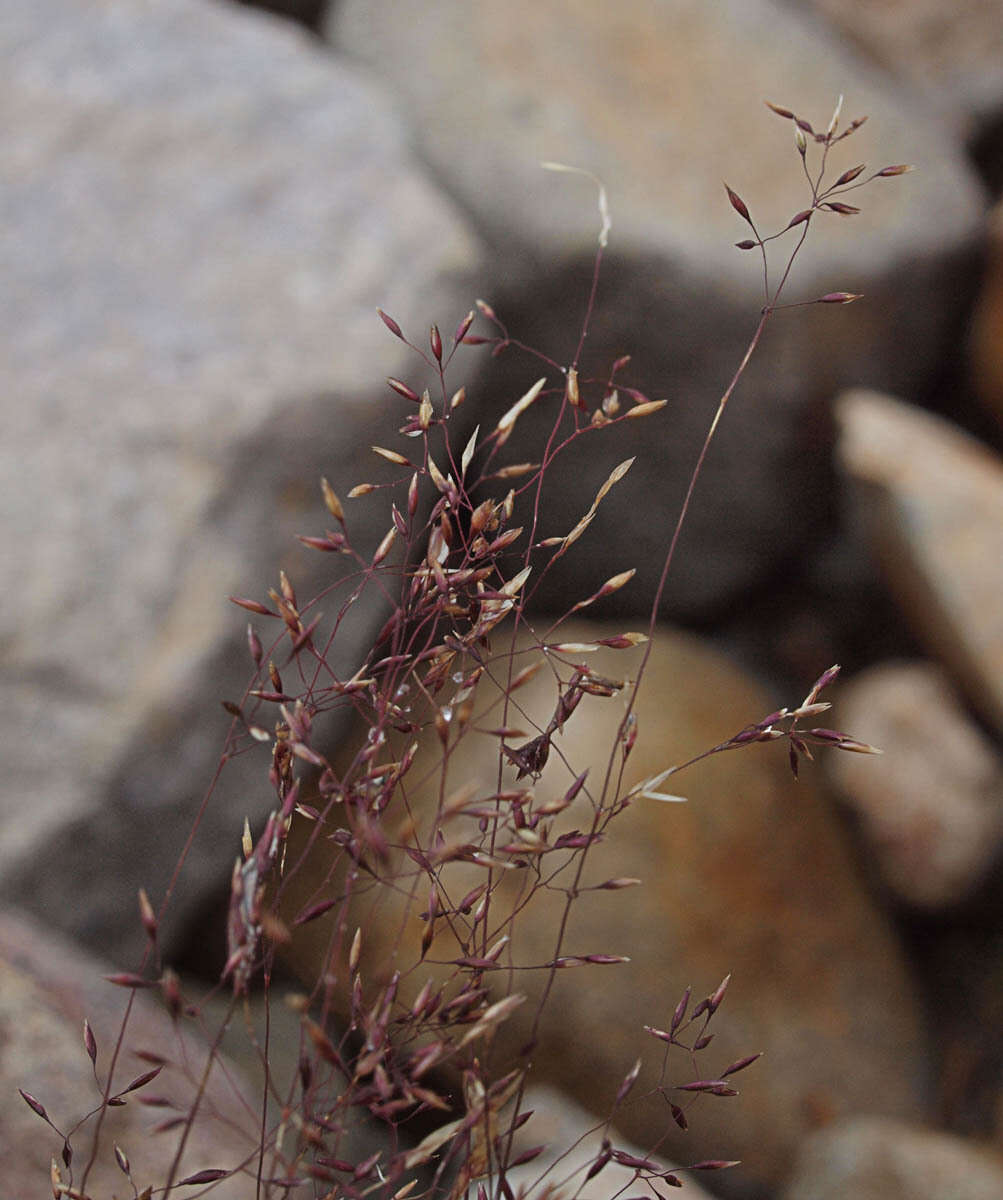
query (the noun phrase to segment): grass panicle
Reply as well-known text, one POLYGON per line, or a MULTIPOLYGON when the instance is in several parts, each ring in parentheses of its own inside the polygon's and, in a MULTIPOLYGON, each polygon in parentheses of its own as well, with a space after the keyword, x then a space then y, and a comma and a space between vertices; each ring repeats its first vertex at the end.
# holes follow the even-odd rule
MULTIPOLYGON (((111 1154, 134 1197, 207 1195, 239 1175, 245 1196, 515 1200, 507 1174, 534 1161, 543 1145, 518 1150, 514 1134, 533 1119, 524 1102, 529 1062, 559 972, 615 970, 627 960, 614 945, 572 951, 566 942, 569 917, 583 890, 616 892, 643 885, 630 876, 587 885, 585 870, 630 804, 681 799, 663 785, 710 756, 781 740, 793 771, 819 747, 873 754, 874 748, 816 723, 838 667, 818 678, 801 704, 771 713, 726 740, 629 787, 626 772, 640 730, 633 707, 650 658, 656 618, 712 440, 767 324, 784 309, 859 300, 847 290, 787 302, 793 265, 814 226, 860 212, 846 197, 909 168, 852 166, 829 182, 831 152, 864 123, 841 125, 841 100, 823 134, 788 108, 768 106, 794 127, 794 147, 807 201, 778 232, 761 234, 747 202, 727 184, 726 198, 750 234, 736 245, 759 255, 764 295, 757 325, 712 418, 681 507, 668 528, 657 591, 638 601, 639 628, 585 642, 561 636, 567 619, 633 584, 629 563, 555 619, 533 615, 537 587, 563 564, 613 488, 629 488, 632 459, 622 461, 594 496, 582 496, 579 522, 563 532, 549 526, 542 488, 556 461, 587 452, 592 437, 615 438, 623 422, 657 421, 667 401, 631 387, 626 353, 599 371, 582 361, 611 223, 604 189, 597 180, 602 227, 575 358, 563 364, 514 337, 492 306, 480 299, 445 338, 435 323, 421 342, 381 309, 378 318, 414 355, 414 379, 387 378, 387 431, 358 480, 319 481, 317 524, 298 538, 309 551, 331 556, 331 583, 320 595, 304 600, 284 572, 262 597, 230 597, 246 616, 250 676, 244 695, 223 702, 232 724, 202 810, 226 780, 226 763, 247 753, 258 757, 273 809, 260 827, 235 830, 224 965, 217 991, 229 997, 216 1030, 160 955, 159 937, 180 873, 157 905, 141 891, 138 914, 148 939, 144 962, 109 979, 130 994, 118 1042, 100 1048, 88 1023, 83 1034, 97 1089, 83 1117, 64 1130, 31 1091, 20 1094, 54 1136, 53 1196, 83 1200, 97 1157, 111 1154), (220 1116, 206 1098, 225 1030, 244 1021, 260 1063, 257 1100, 233 1102, 250 1135, 246 1157, 182 1174, 181 1159, 193 1128, 220 1116), (252 994, 275 1004, 275 968, 310 931, 319 938, 314 977, 283 999, 299 1017, 296 1062, 279 1066, 249 1017, 252 994), (200 1067, 175 1044, 147 1051, 146 1070, 128 1079, 127 1035, 134 999, 141 990, 157 993, 179 1032, 190 1025, 208 1035, 209 1054, 200 1067), (526 386, 496 421, 483 414, 471 432, 464 376, 475 348, 527 356, 526 386), (115 1106, 139 1102, 156 1117, 153 1137, 172 1140, 173 1162, 163 1180, 133 1180, 128 1147, 110 1144, 102 1125, 115 1106), (596 774, 565 758, 561 735, 585 700, 609 705, 606 769, 596 774), (359 604, 388 612, 372 644, 357 647, 348 673, 338 670, 347 618, 359 604), (543 892, 557 931, 547 956, 525 960, 519 931, 543 892), (473 741, 494 782, 485 790, 450 770, 460 744, 473 741), (168 1064, 190 1076, 190 1098, 180 1111, 154 1092, 157 1078, 168 1064), (543 719, 523 704, 524 687, 538 675, 548 681, 552 702, 543 719), (548 415, 545 437, 531 447, 520 438, 520 419, 531 407, 548 415), (368 1154, 352 1153, 359 1112, 383 1132, 368 1154), (588 664, 599 647, 619 652, 623 665, 614 677, 588 664), (381 510, 374 544, 358 533, 361 505, 381 510), (373 971, 371 944, 384 955, 373 971)), ((695 1004, 689 991, 637 1035, 663 1044, 660 1076, 651 1094, 664 1106, 666 1124, 686 1129, 695 1103, 736 1097, 735 1079, 759 1054, 704 1070, 728 979, 695 1004)), ((642 1192, 680 1186, 682 1176, 732 1167, 729 1159, 699 1160, 667 1171, 654 1144, 640 1156, 615 1147, 611 1131, 621 1107, 636 1098, 640 1058, 610 1097, 598 1153, 577 1177, 561 1178, 560 1157, 536 1180, 540 1196, 558 1179, 570 1195, 613 1162, 631 1169, 642 1192)))

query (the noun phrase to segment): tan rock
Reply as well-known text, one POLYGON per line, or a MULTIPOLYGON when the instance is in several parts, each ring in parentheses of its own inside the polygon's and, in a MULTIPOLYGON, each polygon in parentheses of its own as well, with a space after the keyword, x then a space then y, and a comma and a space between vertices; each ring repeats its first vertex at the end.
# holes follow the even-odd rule
POLYGON ((937 0, 881 0, 880 4, 860 0, 799 0, 799 6, 817 12, 860 50, 912 86, 928 104, 931 100, 957 123, 960 135, 969 135, 979 120, 995 117, 1003 106, 1003 4, 998 0, 957 0, 948 6, 937 0))
MULTIPOLYGON (((860 216, 821 215, 793 272, 789 301, 810 300, 838 289, 866 294, 859 304, 802 308, 774 319, 723 423, 682 540, 685 560, 701 569, 676 572, 665 598, 665 616, 705 619, 794 554, 824 525, 831 432, 827 409, 833 392, 861 381, 904 394, 926 386, 931 369, 953 345, 960 297, 975 292, 972 252, 982 234, 982 194, 956 137, 921 102, 848 50, 844 41, 787 4, 764 0, 622 0, 616 4, 525 0, 460 8, 451 0, 415 0, 404 17, 395 0, 345 0, 332 7, 326 28, 333 45, 367 65, 396 97, 422 155, 497 250, 504 277, 493 300, 515 335, 565 364, 574 351, 591 276, 598 221, 592 181, 540 171, 541 159, 593 170, 605 183, 613 221, 582 373, 605 379, 614 358, 633 354, 622 381, 670 404, 661 416, 621 432, 615 448, 596 439, 588 464, 552 468, 545 506, 549 532, 570 529, 615 462, 634 452, 648 503, 641 506, 612 497, 597 519, 593 547, 578 556, 579 576, 587 591, 626 564, 616 557, 625 541, 633 547, 639 586, 652 591, 665 541, 718 398, 745 351, 763 303, 761 262, 733 248, 750 231, 727 203, 722 178, 741 194, 761 230, 781 228, 808 203, 790 124, 764 109, 763 99, 790 106, 824 131, 840 93, 845 94, 843 121, 869 114, 870 122, 830 156, 836 169, 918 162, 923 168, 907 179, 881 179, 852 195, 860 216)), ((535 365, 508 354, 497 363, 516 377, 490 401, 504 407, 535 379, 535 365)), ((545 581, 536 601, 561 611, 561 593, 545 581)))
MULTIPOLYGON (((889 926, 871 904, 852 864, 839 823, 809 776, 795 785, 782 746, 761 745, 717 755, 665 783, 689 798, 683 805, 638 799, 612 823, 606 842, 593 849, 563 938, 557 933, 572 878, 553 870, 559 856, 542 858, 539 877, 532 853, 501 852, 526 868, 502 871, 485 943, 510 933, 498 971, 482 976, 496 997, 509 990, 529 995, 497 1034, 492 1060, 502 1071, 526 1042, 547 973, 538 967, 559 955, 629 955, 630 963, 557 971, 532 1054, 533 1079, 560 1087, 599 1116, 608 1114, 619 1084, 638 1054, 646 1069, 616 1121, 624 1136, 684 1164, 700 1158, 742 1159, 738 1186, 766 1188, 779 1181, 801 1136, 820 1118, 872 1106, 900 1116, 917 1116, 926 1053, 915 995, 889 926), (642 1032, 645 1024, 665 1028, 686 985, 694 985, 696 999, 711 992, 729 971, 734 976, 713 1043, 691 1063, 670 1053, 663 1081, 670 1087, 719 1072, 742 1055, 764 1051, 764 1060, 735 1078, 741 1098, 702 1097, 690 1113, 690 1132, 676 1130, 666 1100, 653 1092, 662 1072, 663 1044, 642 1032), (587 889, 619 876, 641 878, 644 886, 609 891, 587 889)), ((730 737, 777 706, 706 644, 660 628, 637 710, 639 735, 624 777, 625 788, 730 737)), ((361 926, 362 975, 369 990, 396 969, 403 971, 400 998, 406 1005, 429 978, 449 980, 458 948, 444 919, 423 963, 417 961, 430 887, 424 873, 405 857, 385 868, 403 874, 394 888, 379 886, 365 873, 340 935, 330 916, 297 929, 290 951, 299 972, 311 980, 323 969, 343 985, 343 958, 355 924, 361 926)), ((549 840, 570 829, 589 830, 592 788, 599 790, 623 711, 621 700, 586 696, 553 744, 548 771, 535 789, 536 803, 561 796, 579 772, 589 767, 588 786, 555 822, 549 840)), ((451 748, 443 794, 482 797, 515 785, 515 770, 497 764, 497 739, 474 733, 451 748)), ((424 739, 407 792, 409 812, 427 839, 432 801, 438 793, 437 740, 424 739)), ((546 669, 517 692, 510 718, 527 730, 546 724, 557 700, 553 676, 546 669)), ((312 864, 291 879, 288 918, 328 893, 332 843, 320 840, 312 864)), ((484 866, 450 861, 438 874, 443 906, 453 904, 487 878, 484 866)), ((636 652, 606 651, 587 655, 589 667, 613 677, 636 670, 636 652)), ((479 720, 495 694, 485 676, 471 725, 490 729, 504 719, 497 706, 479 720)), ((571 621, 559 635, 576 643, 622 631, 607 625, 571 621)), ((446 840, 477 837, 475 817, 457 818, 446 825, 446 840)), ((390 840, 414 835, 391 810, 387 815, 390 840)), ((509 829, 498 844, 514 844, 519 835, 509 829)), ((456 916, 458 930, 473 918, 456 916)))
POLYGON ((933 910, 964 900, 981 882, 1003 846, 1003 762, 991 742, 964 712, 944 673, 933 664, 896 662, 874 667, 841 686, 838 696, 840 720, 849 730, 866 730, 867 740, 881 747, 885 755, 877 770, 873 763, 852 754, 834 754, 827 758, 827 769, 859 823, 860 831, 881 879, 900 901, 933 910))
POLYGON ((947 422, 897 400, 871 392, 857 391, 843 396, 836 405, 841 431, 839 461, 853 488, 860 517, 870 537, 879 566, 914 630, 943 661, 982 717, 1003 731, 1003 490, 1003 464, 995 454, 947 422))

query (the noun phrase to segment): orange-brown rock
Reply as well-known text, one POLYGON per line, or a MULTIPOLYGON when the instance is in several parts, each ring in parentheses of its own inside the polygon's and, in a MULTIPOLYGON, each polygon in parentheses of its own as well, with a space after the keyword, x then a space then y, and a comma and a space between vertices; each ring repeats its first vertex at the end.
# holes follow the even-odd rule
MULTIPOLYGON (((697 1000, 733 974, 724 1011, 714 1018, 715 1041, 697 1057, 702 1078, 712 1078, 739 1056, 764 1050, 765 1060, 735 1078, 740 1098, 700 1098, 686 1135, 674 1128, 665 1099, 630 1100, 615 1119, 625 1136, 680 1163, 708 1157, 742 1158, 745 1184, 766 1188, 777 1183, 803 1133, 821 1120, 862 1109, 915 1117, 926 1056, 916 999, 890 928, 865 893, 834 814, 810 777, 794 783, 782 745, 756 745, 719 754, 666 781, 664 786, 689 798, 679 805, 638 797, 610 824, 605 841, 592 847, 563 938, 557 933, 575 877, 559 851, 539 856, 504 848, 519 839, 510 829, 497 838, 494 857, 526 865, 501 871, 483 947, 509 933, 496 970, 482 975, 494 998, 517 991, 529 997, 500 1028, 493 1050, 501 1070, 527 1041, 549 973, 539 967, 559 955, 623 954, 631 962, 556 971, 531 1054, 534 1079, 561 1086, 596 1113, 607 1114, 622 1077, 640 1053, 646 1064, 634 1093, 647 1093, 658 1080, 663 1046, 642 1031, 645 1023, 665 1029, 683 989, 692 983, 697 1000), (587 891, 605 880, 637 876, 642 887, 587 891)), ((627 764, 623 790, 730 737, 777 705, 706 643, 659 628, 637 709, 639 735, 627 764)), ((297 930, 290 953, 299 972, 311 978, 328 969, 347 990, 345 957, 356 926, 361 926, 361 970, 367 999, 395 969, 403 972, 399 997, 408 1004, 429 977, 439 982, 454 975, 458 947, 448 925, 465 931, 476 911, 440 919, 425 961, 418 962, 430 891, 425 873, 404 856, 393 860, 396 887, 378 886, 366 874, 339 938, 336 923, 322 918, 297 930)), ((624 710, 621 698, 585 697, 554 743, 530 808, 555 802, 587 766, 587 784, 546 833, 551 846, 561 830, 589 830, 605 771, 624 710)), ((406 799, 411 818, 388 817, 391 840, 414 823, 425 846, 438 795, 469 804, 517 785, 513 766, 499 767, 496 738, 474 733, 456 741, 451 725, 446 779, 437 770, 441 748, 434 731, 421 742, 406 799)), ((557 695, 552 672, 546 668, 515 694, 507 716, 494 706, 487 673, 479 685, 472 727, 547 725, 557 695)), ((440 907, 447 910, 489 876, 484 865, 451 861, 439 873, 440 907)), ((565 654, 610 677, 636 670, 639 650, 565 654)), ((323 851, 301 875, 290 908, 317 901, 330 856, 323 851)), ((572 621, 559 636, 578 643, 621 631, 608 626, 572 621)), ((444 826, 447 838, 476 841, 477 818, 460 815, 444 826)), ((669 1055, 666 1083, 681 1084, 694 1080, 692 1064, 669 1055)))

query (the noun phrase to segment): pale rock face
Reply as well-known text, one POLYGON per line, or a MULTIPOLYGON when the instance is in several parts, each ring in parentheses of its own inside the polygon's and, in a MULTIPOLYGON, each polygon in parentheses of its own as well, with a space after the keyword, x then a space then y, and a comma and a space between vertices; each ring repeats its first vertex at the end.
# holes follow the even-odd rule
MULTIPOLYGON (((228 593, 264 595, 284 565, 306 595, 332 561, 297 551, 292 536, 324 528, 318 476, 358 476, 360 451, 400 415, 381 378, 414 368, 373 313, 379 303, 410 328, 436 318, 448 329, 468 310, 479 249, 456 212, 433 190, 409 154, 401 127, 373 87, 291 25, 246 9, 181 0, 106 0, 83 7, 63 0, 11 0, 0 22, 0 101, 7 127, 0 206, 0 261, 11 316, 0 330, 4 376, 4 562, 12 584, 2 599, 5 690, 11 705, 0 736, 6 769, 0 810, 2 891, 117 956, 142 944, 133 904, 140 884, 159 898, 217 763, 226 729, 217 701, 246 687, 251 665, 242 643, 245 619, 225 601, 228 593)), ((226 876, 246 810, 258 814, 269 802, 244 762, 233 771, 229 805, 211 806, 177 915, 186 916, 226 876)), ((360 638, 383 618, 371 607, 355 629, 360 638)), ((355 515, 360 545, 383 535, 355 515)))

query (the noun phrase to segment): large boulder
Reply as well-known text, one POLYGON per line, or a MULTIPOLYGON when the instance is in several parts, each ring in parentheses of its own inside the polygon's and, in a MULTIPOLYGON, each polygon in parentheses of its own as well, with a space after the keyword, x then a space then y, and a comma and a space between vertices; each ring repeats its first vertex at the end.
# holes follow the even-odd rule
MULTIPOLYGON (((868 898, 833 809, 808 775, 795 784, 783 746, 759 745, 715 755, 663 785, 689 798, 681 805, 640 798, 612 822, 605 843, 592 850, 581 882, 558 870, 561 853, 502 873, 484 943, 509 934, 497 971, 482 975, 493 999, 509 990, 529 996, 497 1033, 493 1054, 499 1072, 515 1061, 532 1062, 532 1079, 561 1087, 599 1117, 608 1116, 622 1078, 640 1053, 646 1064, 632 1096, 612 1120, 631 1142, 683 1164, 702 1159, 742 1159, 742 1168, 715 1177, 714 1186, 758 1195, 779 1183, 803 1134, 819 1122, 866 1108, 912 1119, 920 1114, 928 1062, 916 993, 888 924, 868 898), (677 1001, 690 983, 698 997, 711 993, 729 971, 734 978, 711 1045, 696 1058, 672 1051, 662 1067, 664 1045, 643 1033, 644 1024, 666 1029, 677 1001), (673 1086, 717 1076, 733 1060, 762 1050, 764 1060, 735 1078, 740 1098, 700 1097, 685 1135, 672 1121, 668 1101, 691 1106, 673 1086), (521 1060, 548 972, 537 968, 556 956, 627 955, 629 963, 557 970, 531 1053, 521 1060), (595 890, 605 879, 642 879, 641 887, 595 890), (558 935, 568 889, 578 891, 563 938, 558 935), (661 1077, 667 1098, 651 1092, 661 1077)), ((428 978, 447 981, 459 951, 451 928, 467 929, 471 915, 444 917, 423 961, 419 961, 430 884, 408 856, 395 855, 383 865, 370 854, 367 866, 388 884, 359 873, 354 904, 297 928, 287 952, 304 979, 328 981, 347 1004, 343 952, 359 925, 366 1012, 391 971, 402 971, 398 1000, 404 1012, 428 978)), ((637 706, 638 740, 626 765, 622 790, 723 741, 776 708, 774 700, 703 642, 660 628, 637 706)), ((518 787, 514 766, 499 766, 496 736, 471 732, 449 743, 448 772, 436 768, 443 749, 434 732, 423 740, 396 807, 382 816, 389 840, 437 847, 430 831, 437 803, 466 803, 479 813, 499 788, 518 787)), ((553 742, 549 766, 533 790, 533 808, 556 801, 587 766, 588 785, 552 825, 550 843, 567 830, 588 830, 624 708, 618 699, 586 696, 553 742)), ((287 923, 325 898, 341 898, 345 879, 334 843, 316 833, 312 855, 292 873, 285 889, 287 923)), ((545 727, 557 700, 554 675, 546 668, 514 693, 510 718, 527 730, 545 727)), ((486 864, 448 860, 436 873, 444 909, 487 880, 486 864)), ((491 678, 508 670, 504 649, 480 682, 470 730, 492 728, 505 719, 491 678)), ((638 668, 629 651, 588 653, 588 666, 603 676, 623 678, 638 668)), ((619 627, 573 620, 558 635, 574 645, 621 631, 619 627)), ((477 815, 447 820, 443 833, 449 846, 477 840, 477 815)), ((496 840, 509 856, 524 842, 509 829, 496 840)), ((355 820, 339 803, 331 813, 336 824, 355 820)))
MULTIPOLYGON (((769 0, 632 0, 610 5, 518 2, 457 10, 448 0, 418 0, 403 18, 394 0, 345 0, 332 8, 325 27, 331 43, 370 67, 396 95, 421 153, 503 258, 506 274, 495 305, 513 335, 552 356, 551 384, 574 358, 589 290, 598 224, 593 183, 540 171, 541 159, 595 171, 606 185, 613 222, 581 373, 596 378, 589 408, 596 407, 613 359, 628 352, 635 358, 617 378, 669 403, 657 427, 639 423, 616 449, 597 444, 586 469, 552 469, 544 506, 547 534, 570 529, 619 454, 642 452, 635 471, 646 483, 643 506, 612 499, 597 520, 602 536, 575 557, 584 586, 596 585, 623 564, 613 558, 626 540, 634 549, 640 584, 651 590, 694 462, 718 401, 746 349, 764 301, 759 255, 733 249, 750 231, 728 203, 722 177, 741 194, 762 232, 778 230, 811 201, 789 123, 762 108, 763 99, 790 106, 824 132, 839 94, 846 96, 842 125, 868 114, 871 122, 831 154, 832 178, 863 161, 871 170, 913 161, 923 168, 907 180, 881 179, 847 197, 865 210, 858 216, 819 215, 785 299, 804 302, 838 290, 865 294, 865 300, 845 308, 825 305, 777 314, 725 418, 681 543, 682 556, 700 569, 676 570, 665 598, 665 613, 704 620, 817 534, 830 510, 828 399, 842 385, 866 383, 907 394, 924 389, 953 342, 959 312, 974 288, 971 254, 981 236, 982 196, 957 139, 922 102, 848 49, 844 41, 787 5, 769 0)), ((772 280, 777 281, 797 230, 775 245, 772 280)), ((512 354, 513 370, 527 386, 538 367, 512 354)), ((537 593, 537 601, 559 607, 562 595, 554 588, 537 593)))
MULTIPOLYGON (((0 332, 4 382, 4 557, 14 581, 3 597, 4 687, 10 707, 0 739, 5 767, 0 816, 0 895, 14 898, 119 959, 142 946, 133 897, 142 884, 158 904, 218 760, 227 726, 217 700, 240 698, 252 668, 242 642, 246 616, 225 603, 228 592, 263 598, 284 565, 303 599, 331 581, 331 557, 296 547, 293 534, 321 533, 326 520, 317 477, 359 481, 361 452, 395 434, 405 404, 379 381, 412 370, 415 357, 378 322, 373 307, 383 305, 412 330, 435 318, 450 330, 470 306, 468 283, 478 261, 477 242, 413 162, 401 125, 369 82, 288 23, 240 8, 191 0, 101 0, 84 8, 67 0, 11 0, 0 22, 0 104, 6 116, 5 181, 0 194, 0 258, 11 317, 0 332)), ((234 761, 202 820, 173 912, 189 916, 227 873, 244 818, 268 806, 259 756, 234 761)), ((366 638, 383 618, 378 604, 366 603, 351 615, 346 644, 366 638)), ((371 551, 387 527, 352 513, 348 525, 361 552, 371 551)), ((352 671, 348 653, 331 665, 352 671)))

